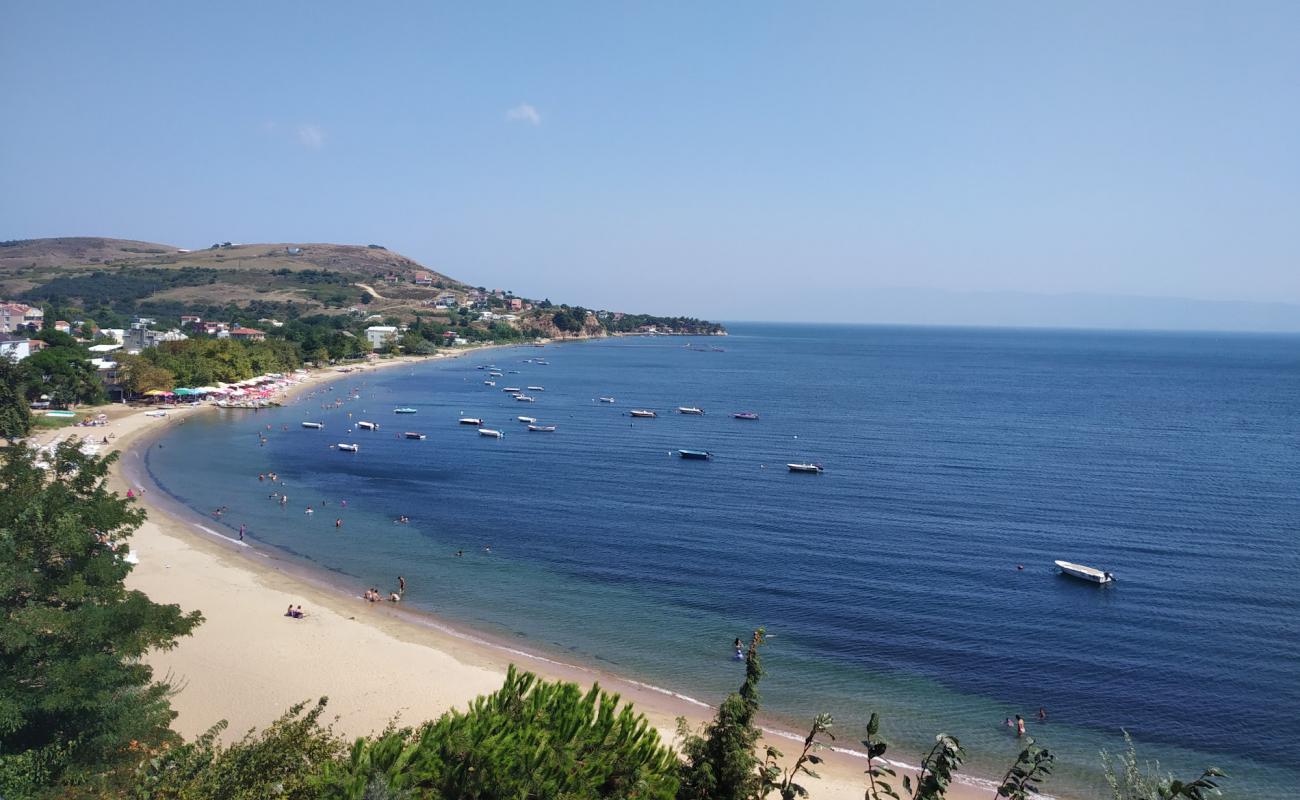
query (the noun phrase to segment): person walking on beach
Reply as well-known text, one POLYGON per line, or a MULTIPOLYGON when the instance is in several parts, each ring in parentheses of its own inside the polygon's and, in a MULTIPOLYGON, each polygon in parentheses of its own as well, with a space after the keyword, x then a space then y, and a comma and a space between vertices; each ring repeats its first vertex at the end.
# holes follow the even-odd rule
POLYGON ((1017 738, 1022 738, 1025 734, 1025 721, 1020 715, 1016 715, 1016 724, 1017 738))
POLYGON ((246 532, 246 527, 247 527, 245 523, 241 523, 239 531, 239 541, 244 541, 244 537, 246 532))

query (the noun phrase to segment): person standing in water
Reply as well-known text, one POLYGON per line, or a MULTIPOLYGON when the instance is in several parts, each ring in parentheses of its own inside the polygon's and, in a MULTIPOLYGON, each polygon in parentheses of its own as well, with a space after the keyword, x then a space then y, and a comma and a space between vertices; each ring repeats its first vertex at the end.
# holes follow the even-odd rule
POLYGON ((1016 721, 1016 733, 1018 739, 1025 735, 1025 721, 1020 715, 1016 715, 1015 719, 1016 721))
POLYGON ((239 541, 244 541, 246 530, 246 524, 242 523, 239 530, 239 541))
POLYGON ((399 591, 404 593, 406 584, 403 576, 399 575, 398 577, 399 587, 399 591))

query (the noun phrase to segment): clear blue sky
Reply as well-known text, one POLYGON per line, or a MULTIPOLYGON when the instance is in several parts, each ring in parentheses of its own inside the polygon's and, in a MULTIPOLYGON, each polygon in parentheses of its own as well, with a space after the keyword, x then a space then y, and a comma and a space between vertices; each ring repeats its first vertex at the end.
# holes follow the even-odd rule
POLYGON ((747 319, 855 319, 878 287, 995 292, 1083 292, 1300 303, 1300 2, 657 3, 45 3, 5 0, 0 9, 0 239, 99 234, 202 247, 216 240, 378 242, 466 280, 587 305, 747 319))

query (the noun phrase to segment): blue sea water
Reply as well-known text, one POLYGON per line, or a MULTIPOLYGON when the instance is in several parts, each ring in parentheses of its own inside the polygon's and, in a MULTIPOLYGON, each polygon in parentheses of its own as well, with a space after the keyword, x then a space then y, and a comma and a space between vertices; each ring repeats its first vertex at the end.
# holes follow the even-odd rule
POLYGON ((1291 743, 1300 714, 1300 337, 1274 336, 736 324, 727 339, 632 338, 503 350, 342 379, 326 391, 277 411, 216 413, 178 427, 146 459, 160 486, 196 510, 230 507, 221 524, 331 571, 340 582, 389 589, 404 574, 409 603, 455 622, 715 703, 739 683, 729 643, 760 624, 768 629, 764 702, 774 724, 795 730, 820 710, 833 712, 841 744, 855 745, 872 710, 881 712, 892 755, 912 762, 939 729, 958 735, 972 752, 971 770, 993 775, 1018 749, 1001 720, 1047 707, 1048 723, 1030 722, 1030 733, 1061 758, 1049 788, 1090 796, 1100 793, 1099 749, 1120 750, 1127 729, 1145 757, 1182 774, 1213 764, 1232 772, 1230 797, 1283 798, 1300 786, 1300 759, 1291 743), (1097 587, 1053 574, 1054 558, 1101 566, 1118 576, 1113 586, 1097 587), (282 509, 256 475, 272 470, 283 476, 292 502, 282 509), (480 417, 507 436, 493 441, 455 423, 460 414, 480 417), (500 388, 544 384, 535 403, 514 402, 500 388), (555 433, 530 433, 514 418, 523 413, 559 427, 555 433), (709 449, 712 461, 685 461, 671 455, 677 448, 709 449), (786 462, 823 462, 823 475, 791 474, 786 462), (485 386, 485 363, 517 371, 485 386), (347 431, 360 418, 381 423, 378 432, 347 431), (671 414, 678 405, 702 406, 705 417, 671 414), (630 408, 655 408, 658 419, 630 419, 630 408), (329 449, 336 442, 358 442, 356 455, 329 449), (741 409, 760 413, 756 423, 730 418, 741 409), (423 442, 395 438, 405 429, 424 432, 423 442), (301 429, 302 420, 323 421, 323 432, 301 429))

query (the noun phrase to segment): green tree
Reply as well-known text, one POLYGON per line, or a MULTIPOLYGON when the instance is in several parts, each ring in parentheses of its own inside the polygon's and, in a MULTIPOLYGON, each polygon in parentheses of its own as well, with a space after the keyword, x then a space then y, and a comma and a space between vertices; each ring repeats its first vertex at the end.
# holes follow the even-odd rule
POLYGON ((319 719, 326 707, 327 699, 322 697, 313 707, 298 703, 262 732, 250 731, 237 743, 222 748, 217 737, 227 727, 224 720, 196 740, 146 760, 137 770, 134 795, 141 800, 261 800, 274 797, 284 800, 313 800, 320 796, 312 785, 319 773, 344 753, 344 744, 329 728, 320 726, 319 719))
POLYGON ((28 372, 13 358, 6 354, 0 356, 0 438, 11 440, 23 438, 29 434, 33 423, 27 400, 24 396, 26 383, 29 378, 28 372))
POLYGON ((149 747, 170 737, 169 686, 152 682, 152 669, 140 659, 150 649, 171 647, 202 620, 198 612, 183 614, 177 606, 156 604, 141 592, 126 590, 128 538, 144 519, 144 512, 106 488, 106 475, 117 454, 101 457, 84 454, 76 438, 61 443, 50 457, 49 469, 42 468, 33 449, 16 445, 0 449, 0 796, 21 797, 37 794, 43 787, 82 782, 131 758, 130 745, 149 747))
POLYGON ((170 390, 177 385, 175 375, 164 367, 158 366, 140 355, 125 354, 117 357, 119 383, 129 394, 138 395, 151 390, 170 390))
POLYGON ((701 735, 688 730, 683 720, 679 720, 679 733, 682 738, 682 749, 685 760, 678 800, 748 800, 760 793, 760 762, 754 751, 761 733, 753 721, 759 707, 758 684, 763 674, 758 648, 764 643, 764 631, 761 627, 753 635, 746 657, 746 676, 739 690, 729 695, 720 706, 712 722, 708 724, 701 735))
POLYGON ((1135 746, 1128 732, 1124 730, 1125 752, 1117 756, 1105 751, 1100 754, 1105 778, 1113 800, 1174 800, 1179 797, 1188 800, 1198 800, 1219 794, 1217 778, 1224 777, 1224 773, 1215 768, 1206 769, 1195 781, 1182 782, 1162 770, 1158 762, 1139 762, 1135 746))
POLYGON ((452 711, 416 730, 391 730, 373 740, 358 740, 344 760, 327 766, 320 780, 320 797, 347 800, 380 797, 478 798, 485 800, 516 798, 565 798, 569 800, 594 800, 598 798, 636 798, 670 800, 677 789, 678 761, 644 716, 595 685, 585 693, 574 683, 539 681, 534 674, 517 672, 512 665, 500 691, 475 700, 465 712, 452 711))
POLYGON ((65 407, 83 403, 94 404, 104 402, 105 398, 96 369, 91 365, 83 347, 51 346, 31 355, 21 363, 28 374, 27 393, 30 399, 42 394, 48 395, 52 406, 65 407))

